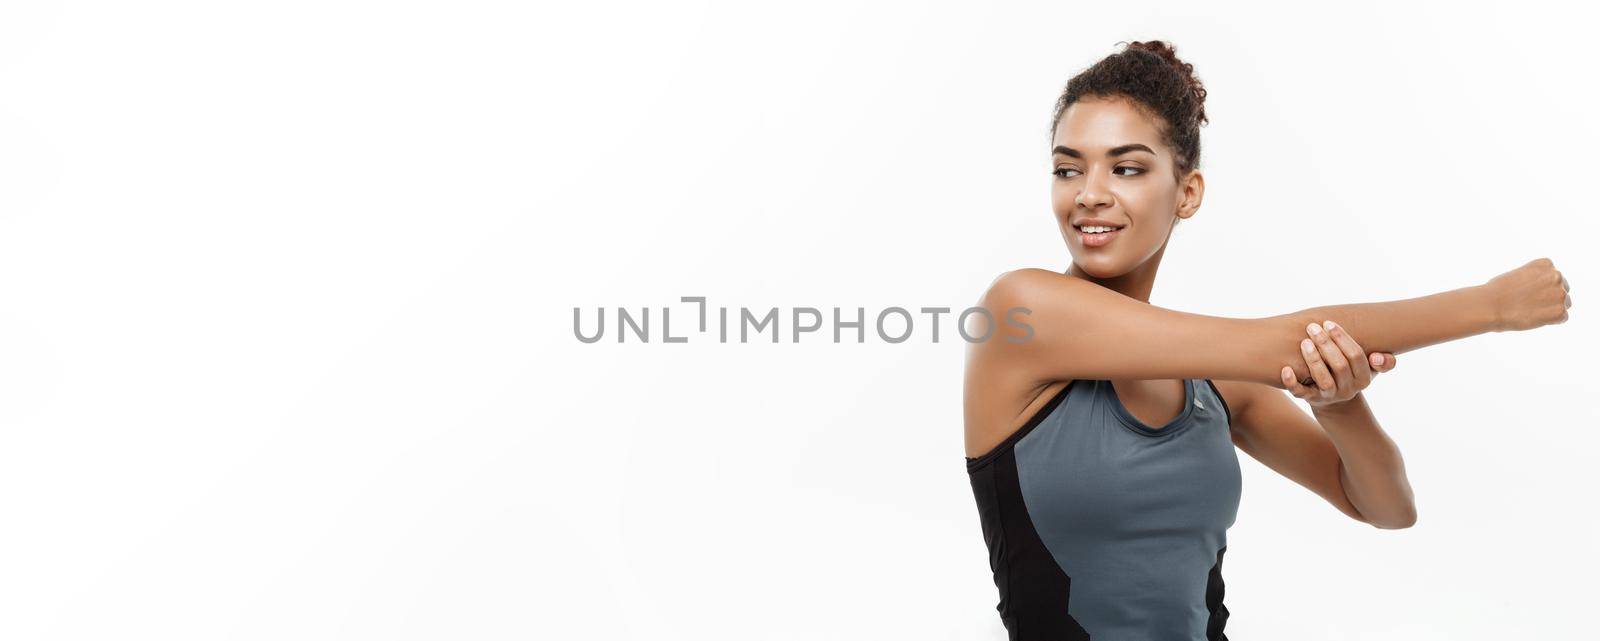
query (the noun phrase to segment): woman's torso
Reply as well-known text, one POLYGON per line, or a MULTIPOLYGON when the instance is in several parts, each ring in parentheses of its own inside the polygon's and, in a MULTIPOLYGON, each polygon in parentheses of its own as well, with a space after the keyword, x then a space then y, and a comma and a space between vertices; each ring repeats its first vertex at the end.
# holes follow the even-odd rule
POLYGON ((1164 424, 1154 427, 1133 415, 1109 381, 1078 380, 1057 389, 1022 426, 982 456, 966 459, 1000 600, 998 610, 1013 639, 1221 639, 1228 611, 1222 604, 1221 560, 1226 548, 1226 531, 1235 520, 1241 488, 1238 462, 1229 432, 1229 411, 1217 388, 1207 379, 1182 380, 1183 409, 1164 424))

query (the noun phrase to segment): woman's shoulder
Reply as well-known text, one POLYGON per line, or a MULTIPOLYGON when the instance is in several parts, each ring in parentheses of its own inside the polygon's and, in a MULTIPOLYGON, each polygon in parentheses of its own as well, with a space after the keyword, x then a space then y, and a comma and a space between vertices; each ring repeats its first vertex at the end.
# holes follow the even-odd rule
POLYGON ((1023 285, 1032 284, 1036 285, 1067 280, 1081 280, 1062 273, 1046 269, 1034 267, 1023 267, 1002 272, 991 281, 991 288, 1001 285, 1023 285))
POLYGON ((1003 272, 993 279, 981 299, 991 307, 998 303, 1000 307, 1012 306, 1047 296, 1055 297, 1079 287, 1096 285, 1062 273, 1040 268, 1026 267, 1003 272))

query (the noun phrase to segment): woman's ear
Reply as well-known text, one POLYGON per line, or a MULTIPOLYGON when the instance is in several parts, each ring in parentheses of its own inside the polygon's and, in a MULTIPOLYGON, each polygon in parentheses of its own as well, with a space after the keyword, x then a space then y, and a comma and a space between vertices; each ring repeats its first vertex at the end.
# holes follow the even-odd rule
POLYGON ((1204 189, 1204 177, 1198 169, 1190 171, 1180 182, 1179 189, 1179 201, 1176 213, 1179 218, 1189 218, 1198 210, 1203 199, 1204 189))

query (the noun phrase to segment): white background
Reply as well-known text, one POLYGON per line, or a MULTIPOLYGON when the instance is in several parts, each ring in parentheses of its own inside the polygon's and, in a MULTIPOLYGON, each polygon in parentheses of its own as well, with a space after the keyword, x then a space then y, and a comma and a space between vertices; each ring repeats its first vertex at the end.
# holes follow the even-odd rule
POLYGON ((730 2, 620 5, 435 2, 7 3, 0 31, 0 639, 1003 639, 986 552, 961 455, 961 341, 919 330, 908 343, 833 344, 824 332, 781 343, 719 344, 712 332, 683 344, 578 342, 571 309, 675 307, 674 335, 690 333, 688 295, 733 308, 968 306, 1002 270, 1066 267, 1068 256, 1048 209, 1047 120, 1062 84, 1124 40, 1169 38, 1210 89, 1202 162, 1209 182, 1204 207, 1173 236, 1151 303, 1197 313, 1254 318, 1325 304, 1401 299, 1477 284, 1543 255, 1573 284, 1572 321, 1526 333, 1493 333, 1405 354, 1366 394, 1404 455, 1420 511, 1415 528, 1389 532, 1361 524, 1241 453, 1246 487, 1226 562, 1230 639, 1591 639, 1600 528, 1593 505, 1600 385, 1594 381, 1597 100, 1593 17, 1528 2, 1482 7, 1380 3, 1312 13, 1278 4, 1216 8, 1189 3, 1057 3, 1002 7, 730 2))

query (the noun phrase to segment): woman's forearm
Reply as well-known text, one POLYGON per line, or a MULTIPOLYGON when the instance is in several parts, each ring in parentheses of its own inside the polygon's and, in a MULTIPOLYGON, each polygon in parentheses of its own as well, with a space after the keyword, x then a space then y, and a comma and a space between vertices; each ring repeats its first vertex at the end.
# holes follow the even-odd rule
POLYGON ((1369 524, 1382 528, 1409 528, 1416 520, 1415 501, 1399 448, 1385 432, 1372 412, 1363 395, 1358 394, 1351 400, 1331 406, 1313 406, 1313 415, 1333 442, 1340 457, 1340 480, 1346 496, 1369 524))
POLYGON ((1297 349, 1300 340, 1305 338, 1308 324, 1331 320, 1344 327, 1366 352, 1385 352, 1397 354, 1436 344, 1499 330, 1494 301, 1489 291, 1482 286, 1472 286, 1420 297, 1391 301, 1320 306, 1266 319, 1274 332, 1281 333, 1282 354, 1275 354, 1282 362, 1275 366, 1290 365, 1301 380, 1305 380, 1310 373, 1297 349))
POLYGON ((1422 297, 1393 301, 1320 306, 1276 316, 1246 319, 1203 315, 1164 308, 1131 298, 1097 284, 1045 270, 1025 269, 1007 273, 993 283, 981 302, 994 319, 1023 320, 1023 331, 1001 332, 991 340, 979 342, 971 355, 969 371, 985 376, 1013 376, 1034 384, 1077 379, 1130 379, 1207 378, 1258 382, 1284 390, 1279 373, 1288 364, 1300 380, 1309 380, 1310 371, 1298 347, 1310 324, 1331 320, 1342 326, 1365 350, 1395 353, 1501 329, 1504 291, 1515 291, 1515 287, 1468 287, 1422 297))

